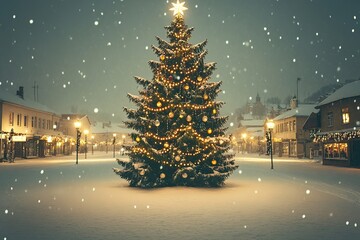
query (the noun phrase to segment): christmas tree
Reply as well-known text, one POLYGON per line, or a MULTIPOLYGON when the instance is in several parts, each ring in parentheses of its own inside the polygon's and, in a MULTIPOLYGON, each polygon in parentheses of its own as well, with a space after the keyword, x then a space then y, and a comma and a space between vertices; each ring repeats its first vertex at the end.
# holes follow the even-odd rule
POLYGON ((129 100, 137 105, 137 109, 124 108, 129 120, 124 123, 137 132, 131 134, 134 144, 126 147, 130 161, 118 159, 118 163, 124 168, 114 169, 115 173, 130 182, 130 186, 147 188, 167 186, 206 186, 211 187, 223 185, 225 180, 237 167, 234 163, 233 155, 227 153, 230 148, 230 138, 225 135, 226 128, 224 126, 228 117, 219 116, 219 110, 224 103, 215 99, 220 91, 221 82, 208 82, 215 68, 215 63, 204 63, 207 52, 204 48, 207 41, 193 45, 188 42, 194 29, 186 26, 183 19, 184 3, 178 3, 173 3, 174 18, 170 26, 165 27, 170 42, 157 37, 159 47, 151 46, 160 61, 149 61, 154 76, 152 80, 148 80, 141 77, 135 77, 136 82, 143 87, 138 96, 128 94, 129 100))

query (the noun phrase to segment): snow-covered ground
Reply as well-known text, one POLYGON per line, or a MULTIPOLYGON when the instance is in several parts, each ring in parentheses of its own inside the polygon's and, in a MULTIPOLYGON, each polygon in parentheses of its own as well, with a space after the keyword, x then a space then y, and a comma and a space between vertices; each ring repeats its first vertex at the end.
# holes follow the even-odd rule
POLYGON ((319 162, 295 160, 274 160, 274 170, 270 170, 270 163, 267 157, 258 158, 254 157, 238 156, 239 169, 229 178, 225 187, 213 189, 177 187, 146 190, 129 188, 126 182, 113 173, 112 167, 119 167, 110 155, 89 155, 89 160, 84 160, 82 155, 79 161, 79 165, 75 165, 74 157, 70 158, 30 160, 18 160, 14 164, 0 163, 0 240, 29 239, 288 239, 360 239, 360 169, 354 169, 323 166, 319 162))

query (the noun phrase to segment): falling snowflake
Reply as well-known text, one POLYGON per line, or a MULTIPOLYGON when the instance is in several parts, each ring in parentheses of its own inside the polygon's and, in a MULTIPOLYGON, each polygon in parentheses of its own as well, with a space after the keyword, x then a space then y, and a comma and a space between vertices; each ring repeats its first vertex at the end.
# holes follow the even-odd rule
POLYGON ((94 23, 95 26, 98 26, 99 24, 98 20, 97 22, 96 20, 94 23))

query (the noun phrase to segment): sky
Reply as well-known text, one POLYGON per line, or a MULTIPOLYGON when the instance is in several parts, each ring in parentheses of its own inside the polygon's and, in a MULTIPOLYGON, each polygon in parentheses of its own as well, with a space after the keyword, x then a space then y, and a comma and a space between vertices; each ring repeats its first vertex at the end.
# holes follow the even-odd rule
MULTIPOLYGON (((34 85, 38 85, 38 101, 60 113, 69 113, 74 111, 104 118, 114 122, 125 121, 124 106, 132 106, 127 97, 127 93, 137 94, 140 88, 132 76, 141 76, 151 80, 153 76, 147 61, 158 59, 151 49, 151 45, 157 46, 156 36, 166 39, 166 27, 172 22, 171 1, 161 0, 92 0, 0 0, 0 88, 15 93, 19 86, 25 86, 25 99, 34 100, 34 85)), ((247 101, 254 101, 257 92, 264 101, 271 97, 285 98, 296 93, 296 79, 301 78, 299 85, 299 95, 300 101, 324 85, 360 78, 360 30, 359 26, 360 12, 360 0, 187 0, 184 5, 189 9, 185 13, 185 23, 195 29, 189 42, 195 44, 208 39, 206 62, 217 62, 217 68, 210 81, 223 81, 222 92, 218 99, 226 102, 221 112, 224 115, 230 115, 247 101)))

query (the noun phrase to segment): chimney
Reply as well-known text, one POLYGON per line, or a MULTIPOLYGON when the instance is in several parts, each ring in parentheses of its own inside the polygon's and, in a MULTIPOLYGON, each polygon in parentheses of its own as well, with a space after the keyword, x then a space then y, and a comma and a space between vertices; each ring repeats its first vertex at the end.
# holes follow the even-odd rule
POLYGON ((296 109, 298 106, 298 101, 296 97, 294 96, 290 101, 290 108, 292 109, 296 109))
POLYGON ((24 99, 24 87, 22 86, 20 86, 18 92, 17 90, 16 95, 23 99, 24 99))

